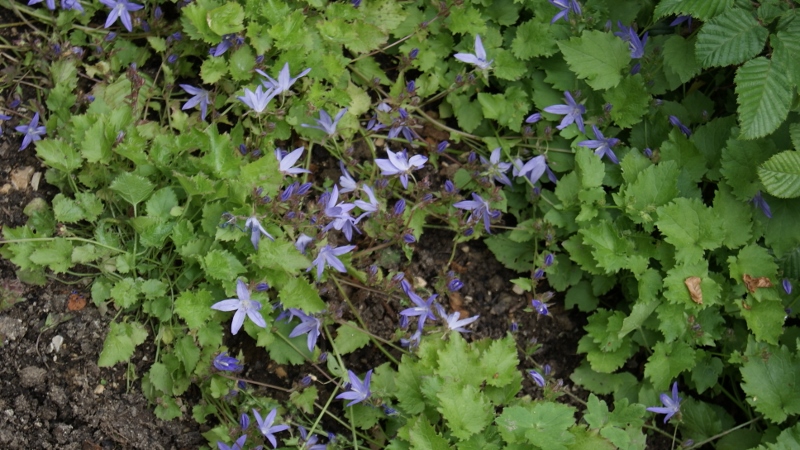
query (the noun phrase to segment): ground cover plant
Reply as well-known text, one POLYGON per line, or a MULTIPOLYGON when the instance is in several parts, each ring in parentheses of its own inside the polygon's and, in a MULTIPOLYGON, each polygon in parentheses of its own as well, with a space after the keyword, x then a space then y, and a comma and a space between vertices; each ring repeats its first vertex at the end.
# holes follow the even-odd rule
POLYGON ((88 279, 93 306, 113 317, 97 364, 126 367, 161 419, 192 416, 211 448, 569 449, 596 448, 790 448, 800 445, 800 361, 794 285, 800 277, 800 160, 796 89, 800 76, 800 18, 794 1, 683 0, 365 1, 202 0, 173 2, 0 0, 27 28, 24 35, 1 46, 14 63, 3 79, 2 129, 25 152, 34 152, 47 168, 45 180, 59 191, 50 201, 26 205, 27 225, 3 228, 1 252, 24 283, 42 284, 50 277, 88 279), (453 262, 460 246, 480 240, 504 266, 518 274, 511 282, 537 326, 552 327, 551 308, 577 309, 588 317, 577 350, 584 362, 570 374, 556 373, 538 357, 542 345, 521 339, 515 322, 501 339, 471 339, 482 318, 458 301, 465 270, 453 262), (451 249, 449 261, 427 280, 406 271, 426 235, 444 230, 451 249), (303 367, 290 389, 245 377, 248 367, 303 367), (364 319, 364 291, 400 305, 390 327, 364 319), (147 341, 157 348, 155 360, 142 372, 129 363, 133 353, 147 341), (194 393, 200 400, 188 410, 182 399, 194 393), (578 396, 565 383, 583 388, 578 396))

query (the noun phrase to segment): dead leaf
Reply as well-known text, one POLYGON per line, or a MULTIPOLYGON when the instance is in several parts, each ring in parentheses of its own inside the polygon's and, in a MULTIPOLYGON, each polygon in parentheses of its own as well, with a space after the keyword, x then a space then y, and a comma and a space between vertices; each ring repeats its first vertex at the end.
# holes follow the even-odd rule
POLYGON ((702 291, 700 286, 702 279, 699 277, 693 276, 685 279, 684 283, 688 289, 692 300, 696 303, 702 305, 703 303, 702 291))
POLYGON ((87 303, 87 299, 83 296, 76 292, 72 292, 68 298, 67 307, 69 311, 79 311, 85 308, 87 303))
POLYGON ((757 288, 766 288, 773 287, 772 283, 768 277, 760 277, 754 278, 748 274, 744 274, 742 278, 747 288, 750 293, 755 293, 757 288))

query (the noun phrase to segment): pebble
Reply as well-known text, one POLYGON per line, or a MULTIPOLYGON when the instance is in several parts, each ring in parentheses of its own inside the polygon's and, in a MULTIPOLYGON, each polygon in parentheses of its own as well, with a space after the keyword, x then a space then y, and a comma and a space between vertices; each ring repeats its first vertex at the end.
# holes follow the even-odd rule
POLYGON ((2 316, 0 319, 0 339, 6 339, 12 341, 16 340, 19 337, 23 336, 27 330, 27 328, 22 321, 18 319, 14 319, 10 317, 2 316))
POLYGON ((24 368, 19 371, 20 382, 23 387, 33 387, 41 385, 44 379, 46 374, 46 370, 42 368, 33 366, 29 366, 24 368))

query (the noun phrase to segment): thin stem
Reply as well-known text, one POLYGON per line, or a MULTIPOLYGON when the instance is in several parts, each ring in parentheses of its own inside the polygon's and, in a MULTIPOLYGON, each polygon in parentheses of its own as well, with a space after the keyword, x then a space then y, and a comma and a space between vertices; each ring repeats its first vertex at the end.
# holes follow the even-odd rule
POLYGON ((761 419, 761 417, 759 416, 737 426, 730 429, 717 434, 702 441, 694 444, 690 447, 687 448, 690 450, 695 448, 699 448, 706 444, 722 437, 734 431, 745 427, 752 424, 761 419))
POLYGON ((70 241, 74 241, 83 242, 96 245, 114 251, 121 253, 124 253, 125 251, 98 242, 83 238, 75 237, 50 237, 46 238, 33 238, 11 239, 7 240, 3 239, 0 239, 0 244, 21 243, 27 242, 44 241, 49 241, 59 239, 64 239, 70 241))

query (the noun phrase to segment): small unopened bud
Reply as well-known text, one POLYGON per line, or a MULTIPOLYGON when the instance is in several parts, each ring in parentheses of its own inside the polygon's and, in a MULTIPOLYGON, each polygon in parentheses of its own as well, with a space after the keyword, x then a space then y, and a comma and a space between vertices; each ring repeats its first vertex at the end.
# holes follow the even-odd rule
POLYGON ((170 64, 174 64, 178 59, 178 55, 176 54, 170 54, 167 58, 167 63, 170 64))
POLYGON ((464 236, 468 237, 474 234, 474 229, 470 227, 464 231, 464 236))
POLYGON ((457 278, 453 278, 447 283, 447 287, 449 291, 454 292, 456 292, 462 288, 463 288, 464 284, 457 278))
POLYGON ((441 141, 441 142, 437 144, 437 152, 440 153, 444 152, 449 146, 449 142, 445 140, 446 141, 441 141))
POLYGON ((782 280, 782 286, 787 295, 791 295, 793 287, 789 279, 786 278, 782 280))
POLYGON ((326 352, 322 352, 319 357, 318 360, 320 362, 326 362, 328 357, 328 353, 326 352))
POLYGON ((554 260, 554 255, 551 253, 549 253, 545 256, 544 261, 544 265, 547 267, 551 266, 553 264, 554 260))
POLYGON ((649 148, 645 148, 643 152, 645 153, 643 154, 649 158, 652 158, 653 154, 652 150, 649 148))
POLYGON ((448 180, 446 180, 444 184, 444 189, 446 193, 451 194, 455 193, 455 187, 452 181, 448 180))
POLYGON ((411 60, 416 59, 419 53, 419 48, 413 48, 409 54, 409 57, 411 60))
POLYGON ((308 387, 311 384, 312 380, 311 376, 307 375, 301 379, 300 384, 300 385, 304 387, 308 387))
POLYGON ((403 241, 409 244, 414 243, 416 242, 416 238, 411 234, 407 233, 403 235, 403 241))
POLYGON ((416 88, 415 84, 415 80, 412 80, 408 82, 406 88, 407 92, 410 94, 414 93, 414 92, 416 88))
POLYGON ((157 6, 154 11, 154 17, 156 20, 160 20, 163 16, 163 12, 160 6, 157 6))
POLYGON ((248 151, 245 145, 246 144, 240 144, 238 148, 240 153, 244 156, 245 155, 249 152, 248 151))
POLYGON ((246 430, 248 427, 250 423, 250 421, 249 417, 246 413, 242 413, 240 417, 240 426, 242 430, 246 430))
POLYGON ((255 288, 256 291, 261 292, 265 291, 269 289, 269 284, 265 282, 261 282, 257 284, 255 288))
POLYGON ((118 34, 114 32, 110 32, 104 37, 105 41, 109 42, 115 39, 117 35, 118 34))
POLYGON ((399 325, 400 329, 402 329, 404 330, 408 328, 409 322, 408 316, 402 315, 400 316, 399 325))
POLYGON ((543 278, 544 278, 544 271, 540 268, 534 272, 533 278, 536 280, 539 280, 543 278))
POLYGON ((406 203, 404 199, 400 199, 395 203, 394 208, 394 215, 398 215, 396 216, 402 215, 405 210, 406 203))

